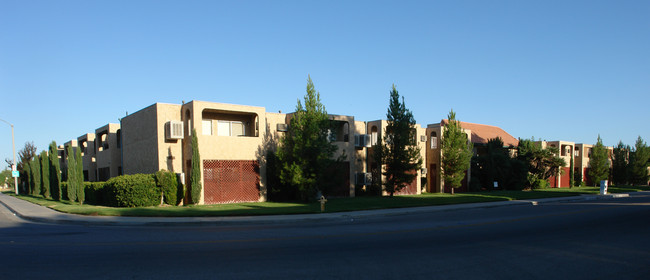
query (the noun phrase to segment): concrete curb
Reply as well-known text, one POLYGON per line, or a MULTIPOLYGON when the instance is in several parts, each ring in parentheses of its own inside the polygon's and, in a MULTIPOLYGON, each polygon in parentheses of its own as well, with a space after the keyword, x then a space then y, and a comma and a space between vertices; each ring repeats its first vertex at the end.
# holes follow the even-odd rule
POLYGON ((391 216, 470 209, 528 205, 537 205, 551 203, 590 200, 629 197, 629 194, 585 195, 553 198, 475 203, 458 204, 434 206, 372 210, 330 213, 285 215, 259 216, 203 217, 132 217, 110 216, 87 216, 63 213, 13 197, 0 193, 0 203, 10 210, 13 214, 22 219, 30 221, 43 223, 103 226, 198 226, 268 224, 282 224, 302 222, 313 222, 357 219, 387 216, 391 216))

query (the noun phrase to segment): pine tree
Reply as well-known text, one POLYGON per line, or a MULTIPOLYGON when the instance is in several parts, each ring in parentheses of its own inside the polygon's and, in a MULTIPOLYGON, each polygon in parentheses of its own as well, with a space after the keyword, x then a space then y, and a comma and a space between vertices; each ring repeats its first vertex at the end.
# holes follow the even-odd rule
POLYGON ((50 179, 50 191, 51 195, 54 200, 61 200, 62 195, 61 192, 61 182, 60 163, 58 157, 58 151, 55 140, 49 145, 49 165, 50 169, 49 173, 50 179))
POLYGON ((448 115, 448 124, 444 127, 441 146, 442 152, 442 167, 443 179, 446 185, 450 186, 452 195, 454 194, 454 189, 459 187, 462 185, 462 181, 465 177, 465 173, 469 168, 471 161, 473 145, 469 140, 467 135, 463 132, 459 121, 456 120, 456 114, 452 109, 448 115))
POLYGON ((598 135, 597 142, 592 148, 592 152, 589 158, 590 164, 589 175, 597 186, 601 180, 606 180, 608 177, 609 171, 608 152, 606 148, 603 144, 600 135, 598 135))
POLYGON ((76 169, 75 174, 75 181, 77 184, 76 190, 77 194, 76 194, 78 202, 82 205, 84 203, 85 199, 84 181, 83 174, 83 160, 81 154, 81 147, 78 147, 75 152, 75 165, 76 169))
POLYGON ((328 195, 328 183, 337 177, 327 176, 336 167, 336 163, 342 161, 343 155, 336 160, 332 159, 338 147, 331 142, 328 135, 331 127, 329 117, 324 106, 321 102, 319 93, 315 90, 312 80, 308 76, 304 105, 298 100, 295 113, 291 117, 288 130, 281 140, 281 145, 276 157, 280 166, 280 179, 284 188, 288 188, 289 197, 306 201, 315 199, 318 192, 328 195))
POLYGON ((381 157, 378 162, 382 163, 384 171, 382 173, 386 179, 383 185, 391 197, 397 192, 411 184, 417 178, 417 170, 422 166, 422 159, 420 156, 420 149, 417 145, 416 141, 416 122, 411 111, 406 108, 403 96, 400 104, 400 96, 394 84, 393 84, 390 96, 387 118, 388 123, 381 146, 377 147, 378 156, 381 157))
POLYGON ((630 173, 630 179, 632 183, 640 185, 648 185, 648 168, 650 157, 650 149, 639 135, 635 145, 634 152, 631 154, 629 167, 630 173))
POLYGON ((47 151, 42 151, 40 156, 41 178, 41 194, 46 198, 51 198, 50 181, 50 163, 47 151))
POLYGON ((77 193, 78 183, 76 180, 77 176, 76 174, 77 170, 76 165, 76 160, 74 152, 71 145, 67 147, 66 155, 68 155, 67 160, 67 192, 68 198, 71 202, 75 202, 77 198, 77 193))
POLYGON ((623 185, 628 183, 628 171, 627 173, 630 147, 624 144, 620 140, 616 147, 613 148, 612 163, 612 180, 615 185, 623 185))
POLYGON ((191 162, 190 192, 190 198, 192 204, 199 204, 202 191, 201 180, 201 162, 199 150, 197 134, 195 129, 192 129, 191 144, 192 155, 191 162))

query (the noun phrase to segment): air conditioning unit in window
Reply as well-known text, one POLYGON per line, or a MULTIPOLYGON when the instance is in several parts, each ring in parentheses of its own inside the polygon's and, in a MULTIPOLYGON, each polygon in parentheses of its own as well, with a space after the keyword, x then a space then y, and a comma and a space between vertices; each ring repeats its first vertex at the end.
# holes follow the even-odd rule
POLYGON ((356 173, 355 180, 355 184, 360 185, 371 185, 372 183, 372 174, 370 173, 356 173))
POLYGON ((354 140, 355 138, 355 146, 356 148, 371 147, 371 135, 367 134, 362 134, 360 135, 355 135, 354 140))
POLYGON ((183 139, 184 135, 184 131, 183 122, 179 121, 170 121, 166 123, 165 124, 165 132, 166 140, 174 140, 183 139))

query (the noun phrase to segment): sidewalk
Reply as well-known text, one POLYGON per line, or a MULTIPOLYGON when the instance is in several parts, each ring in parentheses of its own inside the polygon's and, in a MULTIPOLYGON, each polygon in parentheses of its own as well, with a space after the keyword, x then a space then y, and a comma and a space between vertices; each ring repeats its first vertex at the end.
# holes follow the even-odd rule
POLYGON ((628 194, 588 195, 554 198, 477 203, 460 204, 406 208, 402 208, 346 212, 313 214, 258 216, 212 217, 132 217, 110 216, 87 216, 57 212, 49 208, 31 203, 21 199, 0 193, 0 203, 6 207, 17 216, 25 220, 37 222, 61 224, 93 225, 104 226, 181 226, 204 225, 226 225, 259 224, 290 223, 317 221, 330 221, 378 216, 403 215, 417 213, 448 211, 466 209, 498 207, 521 205, 536 205, 548 203, 590 200, 612 198, 628 197, 628 194))

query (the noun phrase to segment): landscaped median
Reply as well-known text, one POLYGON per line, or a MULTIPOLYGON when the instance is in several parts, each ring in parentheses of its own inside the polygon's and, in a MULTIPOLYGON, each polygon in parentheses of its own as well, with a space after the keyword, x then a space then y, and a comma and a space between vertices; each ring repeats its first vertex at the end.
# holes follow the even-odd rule
MULTIPOLYGON (((177 206, 142 207, 127 208, 72 204, 66 201, 55 201, 41 197, 29 196, 17 196, 20 198, 61 212, 85 215, 118 216, 171 217, 242 216, 302 214, 320 213, 320 206, 319 202, 311 203, 295 203, 259 202, 207 205, 177 206)), ((380 209, 413 207, 486 202, 548 198, 574 196, 585 194, 599 194, 599 187, 580 187, 579 188, 547 189, 528 191, 490 191, 470 193, 444 194, 430 194, 384 197, 330 198, 326 204, 326 212, 339 212, 380 209)), ((650 187, 645 186, 637 187, 624 186, 626 187, 609 187, 608 192, 615 193, 646 191, 650 191, 650 187)), ((14 195, 10 192, 4 193, 8 195, 14 195)))

